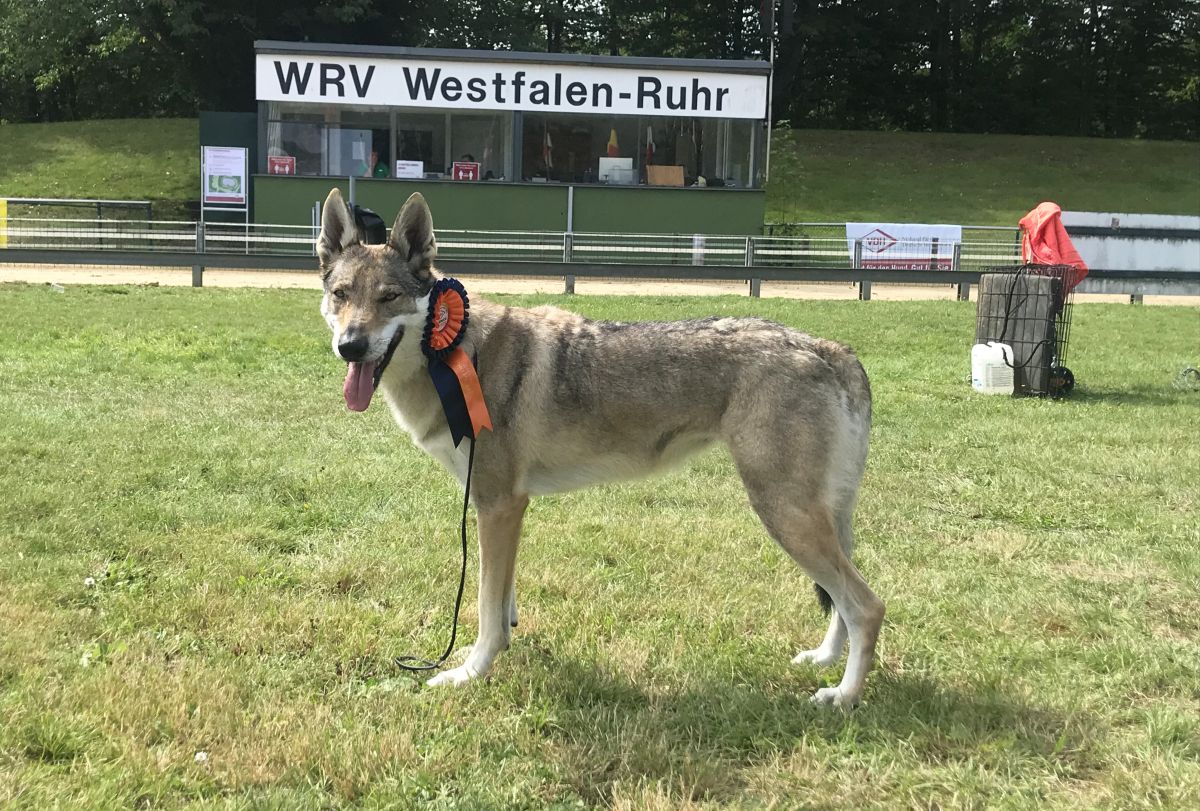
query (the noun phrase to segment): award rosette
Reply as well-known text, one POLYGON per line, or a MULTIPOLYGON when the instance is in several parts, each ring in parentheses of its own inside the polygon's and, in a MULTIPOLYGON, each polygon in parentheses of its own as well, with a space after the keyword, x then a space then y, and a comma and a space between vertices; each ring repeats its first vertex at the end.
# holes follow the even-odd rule
POLYGON ((467 435, 475 439, 483 429, 493 430, 474 362, 460 346, 469 324, 469 300, 463 284, 452 278, 442 278, 435 283, 430 293, 431 301, 420 347, 428 360, 428 370, 443 407, 456 448, 467 435))

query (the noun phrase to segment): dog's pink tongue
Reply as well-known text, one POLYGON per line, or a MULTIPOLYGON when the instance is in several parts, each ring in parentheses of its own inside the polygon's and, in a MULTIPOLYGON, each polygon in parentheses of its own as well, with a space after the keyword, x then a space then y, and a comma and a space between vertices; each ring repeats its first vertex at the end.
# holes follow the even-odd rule
POLYGON ((348 371, 344 384, 343 393, 348 408, 353 411, 361 412, 367 409, 371 401, 374 390, 374 373, 376 366, 375 362, 360 363, 351 361, 348 365, 348 371))

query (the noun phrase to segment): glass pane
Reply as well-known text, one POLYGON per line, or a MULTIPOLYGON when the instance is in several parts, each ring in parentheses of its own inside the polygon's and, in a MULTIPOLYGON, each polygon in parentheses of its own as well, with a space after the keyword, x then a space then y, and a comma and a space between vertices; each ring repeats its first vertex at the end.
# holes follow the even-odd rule
POLYGON ((273 120, 323 122, 329 120, 337 121, 337 108, 331 105, 313 104, 304 104, 288 102, 269 102, 268 117, 273 120))
POLYGON ((319 124, 284 122, 270 122, 268 126, 268 156, 294 156, 296 160, 296 175, 317 175, 326 174, 323 165, 324 127, 319 124))
POLYGON ((698 185, 702 176, 706 186, 748 187, 751 183, 751 143, 756 122, 726 119, 553 114, 525 114, 522 130, 522 163, 524 180, 555 182, 672 185, 698 185), (647 171, 647 166, 663 167, 662 171, 647 171))
POLYGON ((442 113, 430 113, 402 110, 397 113, 396 136, 397 160, 424 161, 424 172, 441 175, 446 172, 446 115, 442 113))
POLYGON ((512 125, 511 114, 503 113, 482 115, 451 113, 450 118, 451 148, 451 161, 480 162, 481 180, 507 179, 510 175, 507 145, 512 125))
POLYGON ((582 183, 601 182, 602 174, 607 182, 627 184, 638 182, 638 170, 644 162, 641 153, 644 147, 636 117, 603 115, 525 114, 522 130, 522 159, 523 175, 525 180, 582 183), (606 162, 602 173, 601 159, 623 159, 614 164, 606 162), (617 172, 606 171, 615 165, 617 172))

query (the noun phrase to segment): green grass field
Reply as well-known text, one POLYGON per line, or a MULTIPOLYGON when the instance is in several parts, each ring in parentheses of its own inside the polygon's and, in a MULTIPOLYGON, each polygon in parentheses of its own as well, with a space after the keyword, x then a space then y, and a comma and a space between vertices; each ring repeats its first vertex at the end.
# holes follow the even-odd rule
POLYGON ((199 148, 197 119, 166 119, 162 120, 112 120, 30 124, 0 124, 0 197, 26 197, 124 199, 179 202, 199 197, 199 148))
MULTIPOLYGON (((767 221, 845 221, 952 222, 979 225, 1012 225, 1042 199, 1054 200, 1067 210, 1200 214, 1200 143, 1028 136, 858 132, 778 129, 774 133, 767 211, 767 221)), ((20 160, 0 160, 0 196, 147 199, 158 201, 159 216, 185 216, 181 201, 197 198, 199 182, 197 121, 102 121, 0 125, 0 155, 21 155, 20 160)))
MULTIPOLYGON (((966 383, 974 305, 951 302, 873 303, 702 298, 510 298, 509 303, 559 301, 595 317, 634 319, 733 313, 762 315, 856 345, 873 380, 877 405, 871 458, 858 517, 859 565, 890 608, 865 704, 850 715, 809 706, 809 693, 841 676, 789 664, 793 653, 818 641, 825 627, 807 581, 757 524, 726 455, 715 450, 674 476, 536 500, 528 516, 519 572, 522 624, 490 680, 457 692, 425 690, 390 663, 400 653, 434 654, 444 643, 457 569, 457 491, 450 478, 409 444, 379 402, 363 416, 348 413, 315 294, 310 291, 0 286, 0 788, 0 807, 447 808, 1194 808, 1200 793, 1200 549, 1196 425, 1200 395, 1171 385, 1180 368, 1199 362, 1200 324, 1194 308, 1076 306, 1070 361, 1080 386, 1070 402, 977 397, 966 383)), ((475 634, 472 604, 462 618, 467 643, 475 634)))
POLYGON ((774 135, 767 221, 859 221, 944 222, 983 225, 1016 225, 1021 216, 1042 200, 1052 200, 1066 210, 1191 214, 1200 214, 1200 143, 1064 137, 887 132, 846 132, 778 129, 774 135))

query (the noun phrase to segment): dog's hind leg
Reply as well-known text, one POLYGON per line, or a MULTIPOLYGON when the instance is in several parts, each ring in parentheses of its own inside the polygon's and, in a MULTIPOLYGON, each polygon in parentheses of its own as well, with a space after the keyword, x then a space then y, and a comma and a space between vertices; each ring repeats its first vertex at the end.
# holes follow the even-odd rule
POLYGON ((478 506, 480 560, 479 601, 479 635, 464 664, 441 673, 428 681, 430 687, 445 684, 459 685, 488 674, 498 654, 508 646, 511 635, 509 592, 515 567, 515 560, 523 516, 528 503, 528 497, 518 497, 501 502, 478 506))
MULTIPOLYGON (((819 689, 813 696, 813 702, 848 707, 856 705, 861 699, 866 677, 872 665, 874 653, 884 614, 884 604, 869 587, 847 555, 841 542, 834 513, 817 495, 822 490, 816 482, 804 481, 803 473, 795 477, 780 476, 777 461, 757 458, 754 454, 742 454, 735 445, 732 449, 752 504, 770 534, 816 583, 830 595, 835 611, 825 642, 840 653, 840 623, 844 623, 850 646, 849 657, 842 681, 837 687, 819 689)), ((832 653, 823 643, 819 653, 832 653)), ((814 456, 798 455, 811 463, 814 456)))
MULTIPOLYGON (((828 594, 818 586, 818 593, 823 609, 830 613, 830 625, 822 642, 817 648, 800 652, 791 660, 796 664, 811 664, 824 668, 833 666, 842 656, 848 637, 848 628, 836 609, 832 607, 832 601, 828 594)), ((847 557, 851 555, 853 544, 852 516, 855 500, 851 498, 837 513, 835 520, 839 543, 847 557)))
POLYGON ((830 631, 818 653, 840 655, 843 622, 849 641, 849 655, 842 681, 837 687, 819 689, 813 696, 814 703, 827 703, 850 708, 860 701, 868 672, 872 666, 875 648, 884 615, 884 604, 871 590, 838 543, 829 511, 815 503, 805 509, 773 501, 767 508, 755 505, 769 532, 814 581, 831 595, 836 613, 831 619, 830 631))

